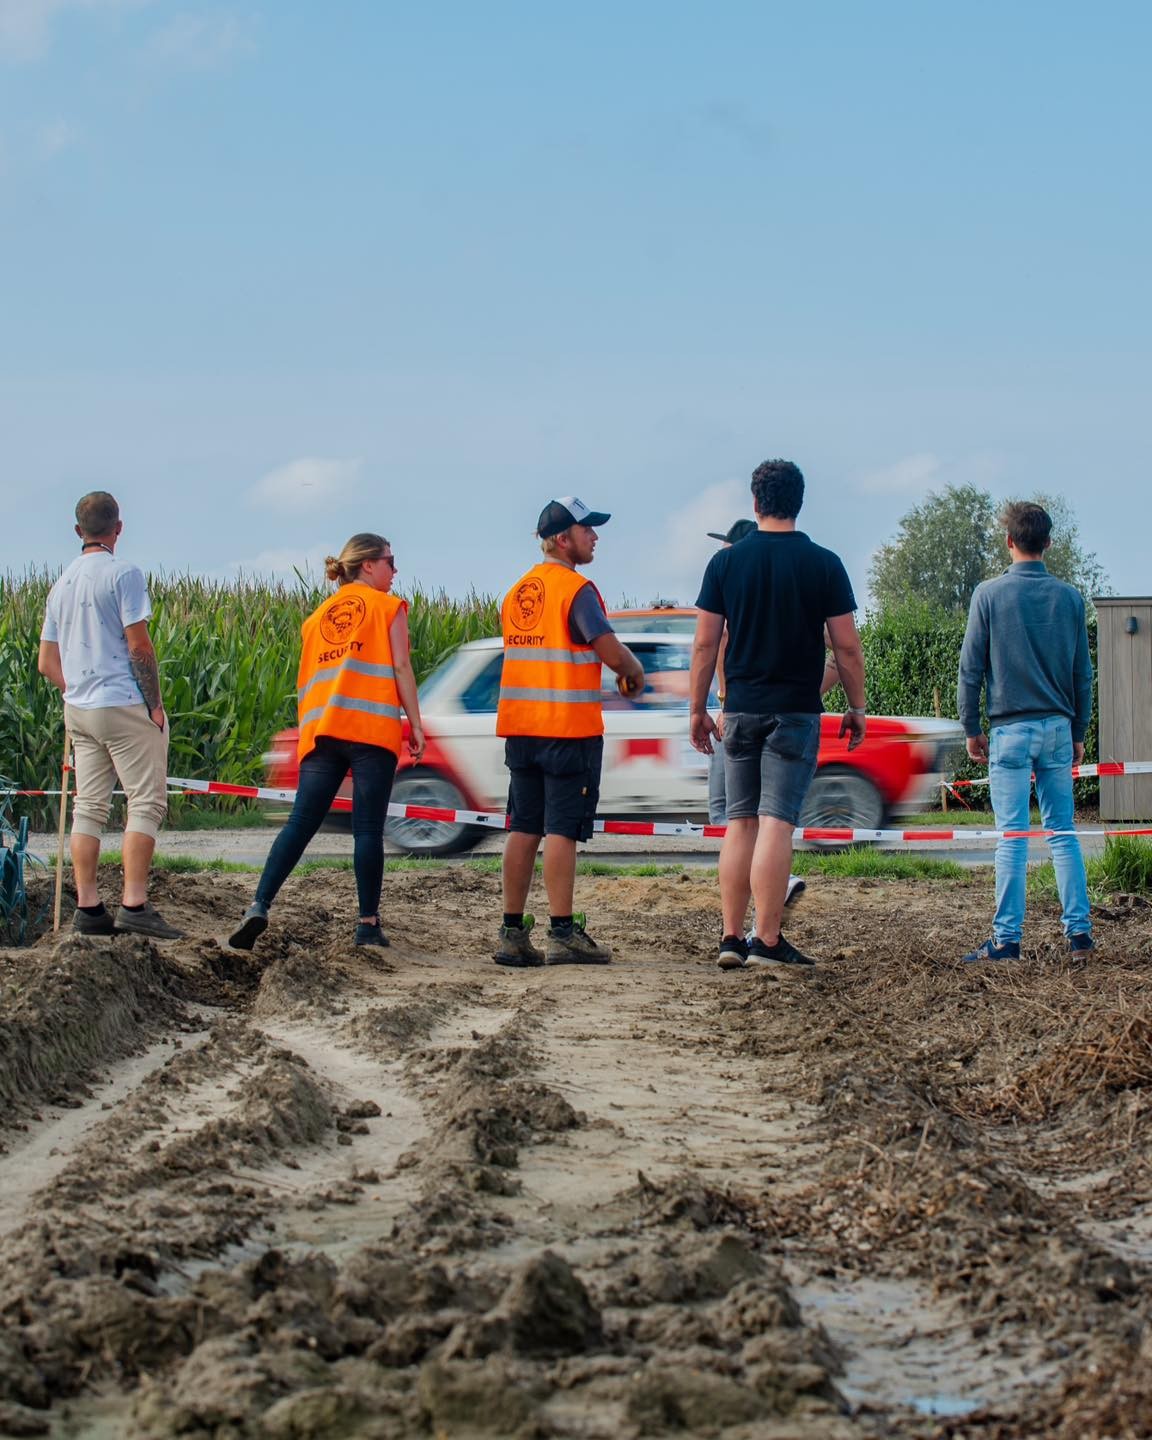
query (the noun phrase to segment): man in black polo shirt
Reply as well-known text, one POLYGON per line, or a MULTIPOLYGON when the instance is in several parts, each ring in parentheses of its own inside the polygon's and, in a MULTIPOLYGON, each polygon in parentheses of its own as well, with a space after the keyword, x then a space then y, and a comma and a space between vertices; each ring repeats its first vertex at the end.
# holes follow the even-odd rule
POLYGON ((724 920, 718 963, 724 970, 754 964, 807 965, 813 963, 782 936, 780 925, 792 854, 792 834, 815 769, 819 745, 825 626, 849 703, 839 731, 854 749, 865 735, 864 660, 854 617, 856 602, 842 561, 795 528, 804 493, 803 475, 793 463, 775 459, 757 467, 751 482, 758 531, 712 557, 702 582, 690 682, 690 737, 695 748, 710 755, 716 727, 707 710, 707 698, 726 625, 724 728, 727 829, 720 856, 720 883, 724 920), (750 896, 755 901, 756 927, 752 941, 744 942, 743 927, 750 896))

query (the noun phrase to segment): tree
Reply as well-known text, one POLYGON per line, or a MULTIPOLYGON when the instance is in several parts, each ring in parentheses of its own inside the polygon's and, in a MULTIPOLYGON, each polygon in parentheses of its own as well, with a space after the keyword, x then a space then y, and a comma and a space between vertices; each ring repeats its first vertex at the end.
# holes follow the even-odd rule
MULTIPOLYGON (((975 585, 1002 572, 1009 563, 999 507, 990 493, 971 485, 949 486, 912 508, 902 519, 895 539, 876 550, 870 570, 870 588, 879 614, 910 607, 949 614, 966 613, 975 585)), ((1045 557, 1050 572, 1080 589, 1091 607, 1092 595, 1108 593, 1107 576, 1095 553, 1083 550, 1074 513, 1064 497, 1036 494, 1028 498, 1048 511, 1053 521, 1052 543, 1045 557)))
POLYGON ((975 586, 995 572, 996 559, 990 551, 989 540, 995 525, 996 507, 989 493, 970 485, 946 487, 941 493, 933 493, 901 519, 896 539, 876 550, 870 570, 870 587, 879 613, 913 605, 947 613, 966 611, 975 586))

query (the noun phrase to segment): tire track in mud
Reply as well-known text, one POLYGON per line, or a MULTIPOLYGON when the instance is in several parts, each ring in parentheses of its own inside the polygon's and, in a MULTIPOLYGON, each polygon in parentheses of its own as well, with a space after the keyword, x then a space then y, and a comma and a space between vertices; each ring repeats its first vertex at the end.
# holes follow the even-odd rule
MULTIPOLYGON (((371 960, 330 938, 345 876, 325 880, 326 905, 300 880, 263 969, 223 955, 205 934, 230 907, 225 883, 213 878, 200 914, 193 881, 181 893, 193 944, 148 956, 163 1003, 108 1037, 108 1057, 151 1044, 107 1091, 97 1092, 38 1188, 26 1183, 29 1217, 0 1243, 0 1430, 89 1437, 525 1436, 723 1435, 733 1440, 839 1440, 858 1435, 1019 1437, 1056 1431, 1061 1406, 1128 1414, 1103 1375, 1137 1374, 1146 1268, 1127 1267, 1080 1226, 1082 1200, 1052 1195, 979 1120, 988 1096, 1014 1093, 995 1068, 1019 1039, 1000 1018, 1019 998, 942 969, 929 944, 963 889, 897 935, 907 962, 884 950, 894 911, 853 886, 823 889, 792 924, 797 940, 829 954, 828 929, 852 920, 857 941, 808 984, 753 974, 719 977, 710 962, 715 896, 708 880, 595 882, 597 929, 624 957, 610 969, 508 973, 491 965, 481 923, 497 902, 493 876, 396 876, 394 935, 434 934, 437 895, 452 951, 434 955, 404 941, 371 960), (208 1030, 162 1051, 173 1024, 208 1030), (1099 1361, 1095 1390, 1075 1377, 1099 1361)), ((103 1061, 97 1053, 50 1083, 82 1087, 103 1061)), ((65 999, 40 1006, 46 1035, 77 1012, 65 999)), ((36 953, 25 991, 42 995, 53 962, 36 953)), ((53 1132, 32 1120, 21 1154, 53 1132)))

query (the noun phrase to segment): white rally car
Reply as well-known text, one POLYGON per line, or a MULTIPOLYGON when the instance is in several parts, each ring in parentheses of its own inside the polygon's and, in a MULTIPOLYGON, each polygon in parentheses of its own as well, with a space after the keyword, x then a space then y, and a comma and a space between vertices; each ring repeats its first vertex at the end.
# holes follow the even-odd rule
MULTIPOLYGON (((620 639, 635 652, 646 673, 644 693, 626 700, 617 693, 612 672, 604 670, 605 747, 599 810, 600 817, 704 820, 707 813, 707 760, 688 741, 688 681, 695 612, 685 610, 611 615, 620 639)), ((427 742, 426 754, 417 766, 402 752, 392 795, 393 803, 502 813, 506 806, 508 777, 504 762, 504 740, 494 733, 503 653, 501 639, 491 638, 464 645, 432 674, 419 689, 427 742)), ((935 797, 954 750, 963 744, 963 729, 953 720, 869 717, 866 741, 852 753, 838 736, 840 715, 824 716, 817 770, 800 822, 809 826, 879 828, 889 813, 919 809, 935 797)), ((470 849, 490 828, 413 819, 391 820, 387 824, 387 838, 407 853, 426 856, 446 855, 470 849)), ((292 789, 296 780, 295 731, 279 734, 268 757, 270 784, 292 789)))

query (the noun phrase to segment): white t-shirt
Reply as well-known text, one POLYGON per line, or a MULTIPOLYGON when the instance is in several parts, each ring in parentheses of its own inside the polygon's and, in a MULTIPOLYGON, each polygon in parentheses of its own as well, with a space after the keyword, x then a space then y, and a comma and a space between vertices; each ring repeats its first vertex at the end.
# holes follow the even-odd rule
POLYGON ((142 694, 133 674, 124 632, 127 626, 150 619, 152 612, 144 576, 140 569, 102 550, 84 553, 68 566, 53 586, 48 597, 41 640, 58 643, 66 685, 64 702, 79 708, 100 708, 144 704, 142 694))

